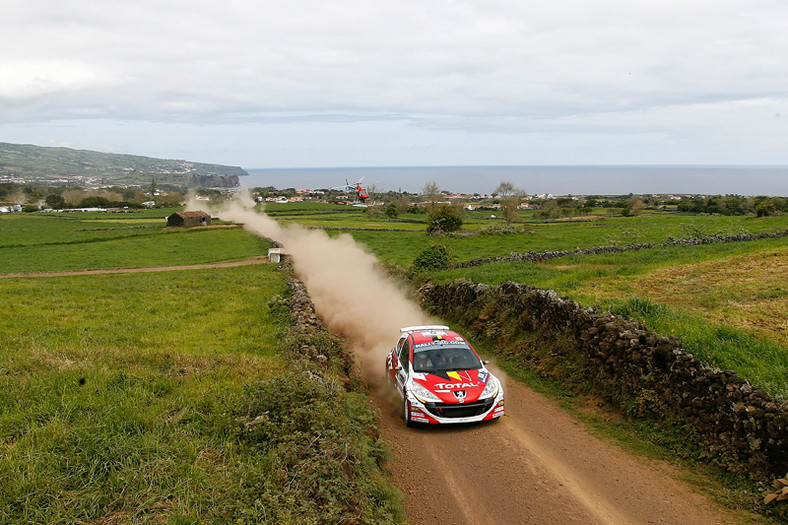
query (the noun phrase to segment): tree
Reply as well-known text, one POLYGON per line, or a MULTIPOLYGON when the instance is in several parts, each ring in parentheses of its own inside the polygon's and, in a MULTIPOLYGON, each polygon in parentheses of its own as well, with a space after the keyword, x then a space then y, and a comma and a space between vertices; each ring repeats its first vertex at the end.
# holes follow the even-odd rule
POLYGON ((46 198, 45 203, 51 208, 56 209, 60 209, 65 208, 66 204, 65 200, 62 195, 58 194, 49 194, 46 198))
POLYGON ((446 232, 451 232, 459 230, 463 224, 463 220, 460 214, 455 208, 450 205, 445 204, 436 208, 429 214, 427 222, 427 233, 446 232))
POLYGON ((629 198, 621 212, 622 216, 626 217, 629 216, 635 216, 639 215, 642 210, 645 209, 645 204, 641 198, 637 195, 633 195, 633 196, 629 198))
POLYGON ((422 195, 424 195, 428 203, 428 211, 431 213, 439 199, 437 198, 440 194, 440 188, 436 181, 433 180, 425 184, 425 185, 422 189, 422 195))
POLYGON ((756 215, 759 217, 763 217, 773 215, 776 211, 777 207, 774 199, 765 199, 760 202, 756 207, 756 215))
POLYGON ((397 205, 392 201, 385 209, 384 214, 388 219, 392 220, 397 218, 399 214, 399 210, 397 205))
POLYGON ((525 194, 523 191, 515 187, 513 183, 504 181, 500 183, 498 187, 495 191, 500 197, 500 201, 501 211, 507 223, 513 222, 517 217, 517 212, 520 202, 521 196, 525 194))
POLYGON ((79 203, 79 207, 85 208, 106 207, 114 204, 106 198, 101 196, 90 196, 82 199, 79 203))

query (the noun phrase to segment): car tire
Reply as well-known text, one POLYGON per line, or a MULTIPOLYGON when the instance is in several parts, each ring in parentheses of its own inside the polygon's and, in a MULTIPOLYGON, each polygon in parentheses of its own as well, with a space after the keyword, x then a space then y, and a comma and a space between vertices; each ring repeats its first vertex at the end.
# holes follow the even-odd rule
POLYGON ((403 412, 403 416, 406 426, 411 427, 415 424, 411 418, 410 408, 407 396, 407 392, 406 391, 404 397, 403 412))

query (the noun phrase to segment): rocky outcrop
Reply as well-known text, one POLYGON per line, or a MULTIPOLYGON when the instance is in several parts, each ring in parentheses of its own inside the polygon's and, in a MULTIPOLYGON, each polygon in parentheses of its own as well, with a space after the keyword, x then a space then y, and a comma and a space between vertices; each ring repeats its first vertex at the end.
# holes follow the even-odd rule
POLYGON ((420 292, 425 308, 474 328, 478 334, 497 340, 500 347, 508 347, 519 359, 529 361, 542 373, 577 385, 581 384, 624 408, 629 418, 652 417, 657 423, 682 424, 707 447, 710 459, 733 471, 745 471, 757 479, 783 475, 788 469, 788 402, 781 398, 774 398, 730 370, 721 370, 704 364, 682 348, 678 339, 659 335, 646 329, 637 321, 585 308, 550 291, 510 282, 495 286, 459 281, 448 285, 422 287, 420 292))
POLYGON ((187 185, 190 187, 217 188, 227 188, 238 187, 240 184, 238 175, 208 175, 196 173, 190 173, 188 176, 187 185))

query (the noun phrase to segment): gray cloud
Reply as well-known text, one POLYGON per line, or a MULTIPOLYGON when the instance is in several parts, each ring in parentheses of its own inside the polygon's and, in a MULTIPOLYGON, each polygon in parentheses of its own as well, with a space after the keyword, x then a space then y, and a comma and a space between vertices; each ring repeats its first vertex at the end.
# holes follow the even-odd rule
MULTIPOLYGON (((762 137, 766 144, 788 137, 788 129, 773 115, 788 114, 788 69, 780 65, 788 51, 788 4, 768 0, 717 2, 706 0, 627 2, 604 0, 591 3, 575 0, 549 2, 453 0, 387 2, 363 0, 315 1, 139 1, 132 3, 106 3, 84 0, 66 2, 7 0, 0 26, 6 43, 0 50, 0 131, 12 135, 38 122, 98 120, 201 125, 278 126, 294 122, 337 123, 392 122, 434 133, 542 134, 545 141, 555 134, 620 136, 637 135, 647 140, 699 136, 725 150, 736 143, 717 128, 734 124, 756 135, 743 137, 742 158, 755 155, 749 143, 762 137)), ((788 162, 788 153, 766 148, 769 158, 788 162)), ((347 133, 352 140, 362 130, 347 133)))

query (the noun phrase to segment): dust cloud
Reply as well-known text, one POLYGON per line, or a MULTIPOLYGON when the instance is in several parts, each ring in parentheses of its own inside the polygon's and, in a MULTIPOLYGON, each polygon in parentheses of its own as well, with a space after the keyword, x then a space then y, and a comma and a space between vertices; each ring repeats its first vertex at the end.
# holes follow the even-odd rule
MULTIPOLYGON (((344 234, 334 238, 330 237, 322 230, 310 230, 296 224, 283 226, 269 217, 254 210, 254 202, 248 194, 239 195, 224 208, 210 211, 221 219, 243 224, 246 229, 256 234, 279 242, 292 260, 294 271, 305 284, 319 316, 330 330, 341 335, 347 340, 370 381, 375 382, 382 378, 385 356, 400 335, 399 328, 404 326, 434 323, 418 306, 406 297, 404 293, 383 271, 376 267, 376 258, 359 247, 350 235, 344 234)), ((188 209, 197 209, 191 202, 188 209)))

